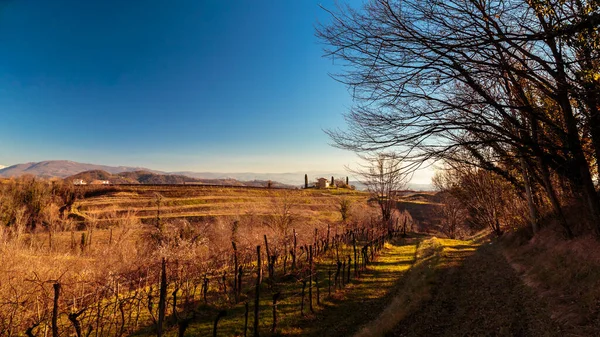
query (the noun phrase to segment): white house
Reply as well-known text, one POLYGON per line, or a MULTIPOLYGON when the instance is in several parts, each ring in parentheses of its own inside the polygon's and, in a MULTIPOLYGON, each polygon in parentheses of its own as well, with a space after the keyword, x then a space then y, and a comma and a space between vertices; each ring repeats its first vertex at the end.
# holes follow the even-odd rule
POLYGON ((74 181, 73 179, 73 184, 76 185, 87 185, 86 181, 85 181, 82 179, 75 179, 74 181))
POLYGON ((318 188, 323 189, 328 188, 330 184, 330 182, 328 179, 324 178, 318 178, 315 186, 318 188))

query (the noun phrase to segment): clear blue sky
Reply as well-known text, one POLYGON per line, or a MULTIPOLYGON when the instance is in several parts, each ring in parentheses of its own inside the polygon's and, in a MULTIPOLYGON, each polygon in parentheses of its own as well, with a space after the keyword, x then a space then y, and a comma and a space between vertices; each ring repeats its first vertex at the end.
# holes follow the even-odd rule
POLYGON ((318 6, 333 7, 333 1, 292 0, 251 1, 83 0, 10 0, 2 3, 0 12, 0 164, 8 165, 22 162, 61 159, 112 165, 140 166, 167 171, 185 170, 235 172, 247 171, 274 172, 317 170, 343 171, 344 166, 357 160, 352 153, 332 148, 322 129, 344 125, 341 114, 353 104, 346 87, 330 78, 328 74, 341 68, 322 56, 322 46, 314 35, 316 22, 329 20, 328 14, 318 6))

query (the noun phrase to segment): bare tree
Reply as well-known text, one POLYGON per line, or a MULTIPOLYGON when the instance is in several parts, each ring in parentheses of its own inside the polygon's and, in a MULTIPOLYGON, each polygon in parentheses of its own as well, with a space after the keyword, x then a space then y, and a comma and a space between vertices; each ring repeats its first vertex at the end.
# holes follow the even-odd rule
POLYGON ((347 222, 346 221, 350 215, 351 201, 349 198, 345 197, 341 197, 338 201, 338 208, 343 222, 347 222))
MULTIPOLYGON (((519 0, 508 2, 464 0, 370 0, 360 9, 341 6, 332 13, 332 24, 318 28, 318 34, 329 47, 325 54, 344 61, 344 73, 336 77, 352 89, 356 104, 346 116, 348 130, 332 130, 328 132, 338 147, 360 152, 394 149, 407 165, 417 168, 430 158, 469 164, 491 172, 508 181, 523 195, 531 193, 522 181, 536 180, 545 190, 555 211, 560 217, 561 207, 549 177, 554 172, 568 182, 569 193, 583 201, 587 218, 600 236, 600 200, 594 190, 591 167, 598 160, 600 132, 598 106, 600 83, 597 79, 599 68, 597 45, 600 39, 595 29, 600 21, 597 2, 573 1, 558 3, 544 0, 537 2, 519 0), (527 170, 518 170, 520 158, 527 159, 527 170), (465 151, 471 155, 456 157, 456 153, 465 151)), ((565 232, 571 237, 570 229, 564 221, 565 232)))
POLYGON ((441 198, 442 204, 438 211, 442 218, 442 222, 441 231, 448 235, 449 238, 454 239, 456 238, 462 227, 468 214, 466 209, 461 202, 452 192, 456 189, 455 178, 450 171, 446 170, 435 173, 437 174, 432 179, 433 184, 438 191, 441 198))
POLYGON ((267 225, 275 231, 282 242, 286 242, 290 239, 289 230, 295 219, 295 216, 293 210, 294 205, 291 193, 284 191, 280 195, 272 199, 272 213, 267 218, 267 225))
POLYGON ((382 223, 386 225, 390 230, 392 225, 392 213, 396 206, 395 192, 404 187, 408 176, 403 169, 402 162, 400 158, 394 153, 385 153, 381 152, 370 156, 361 156, 368 162, 359 169, 353 171, 357 176, 361 177, 362 183, 365 184, 372 197, 377 203, 380 209, 382 223))

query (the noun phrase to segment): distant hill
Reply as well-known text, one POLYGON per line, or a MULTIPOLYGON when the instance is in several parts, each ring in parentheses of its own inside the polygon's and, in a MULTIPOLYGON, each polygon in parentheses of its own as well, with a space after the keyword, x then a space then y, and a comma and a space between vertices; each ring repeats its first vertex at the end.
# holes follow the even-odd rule
POLYGON ((48 178, 54 177, 65 178, 81 172, 96 170, 107 171, 105 172, 112 173, 138 171, 142 170, 152 172, 158 172, 143 168, 135 167, 97 165, 63 160, 53 160, 51 161, 33 162, 15 165, 0 169, 0 177, 14 177, 26 174, 30 174, 36 176, 48 178))
MULTIPOLYGON (((189 177, 182 175, 164 174, 160 174, 147 171, 143 171, 123 172, 114 174, 101 170, 93 170, 83 172, 64 178, 65 182, 72 182, 76 180, 82 180, 89 184, 95 181, 107 181, 113 184, 190 184, 213 185, 243 186, 264 187, 268 186, 268 181, 240 181, 233 179, 201 179, 189 177)), ((282 184, 278 182, 272 182, 271 186, 275 188, 288 188, 293 186, 282 184)))
POLYGON ((286 184, 299 187, 304 185, 304 175, 308 173, 309 182, 315 182, 317 178, 324 177, 328 179, 333 175, 336 179, 345 177, 347 174, 343 173, 323 172, 314 171, 306 172, 278 173, 264 173, 244 172, 230 173, 208 172, 198 172, 182 171, 180 172, 172 172, 172 174, 179 174, 191 177, 205 179, 226 179, 228 178, 243 181, 260 181, 265 182, 269 180, 277 181, 286 184))
MULTIPOLYGON (((308 174, 309 182, 313 182, 320 177, 329 178, 333 175, 336 179, 346 177, 348 173, 338 172, 315 171, 283 173, 254 173, 250 172, 232 173, 202 172, 181 171, 177 172, 165 172, 138 167, 116 166, 111 166, 81 163, 63 160, 55 160, 35 163, 18 164, 0 169, 0 177, 12 177, 27 174, 48 178, 54 177, 65 178, 87 171, 103 171, 110 174, 116 174, 126 172, 137 172, 141 171, 158 175, 174 176, 176 178, 159 178, 149 175, 138 178, 147 183, 151 181, 160 181, 156 183, 164 183, 161 181, 183 181, 183 177, 198 179, 204 184, 235 185, 241 182, 246 186, 266 186, 269 180, 273 181, 275 186, 291 186, 300 187, 304 185, 304 173, 308 174)), ((432 186, 428 184, 415 184, 409 183, 406 188, 414 190, 432 190, 432 186)), ((350 183, 360 190, 364 190, 365 186, 351 176, 350 183)), ((137 177, 120 176, 122 180, 112 177, 118 181, 127 181, 131 178, 135 181, 139 181, 137 177)))

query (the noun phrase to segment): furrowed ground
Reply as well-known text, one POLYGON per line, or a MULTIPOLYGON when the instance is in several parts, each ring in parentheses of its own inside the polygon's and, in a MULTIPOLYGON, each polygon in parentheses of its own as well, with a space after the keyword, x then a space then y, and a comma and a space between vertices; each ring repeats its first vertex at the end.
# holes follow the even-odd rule
POLYGON ((252 216, 263 217, 271 215, 277 211, 277 206, 283 203, 290 204, 295 217, 299 220, 310 220, 337 221, 339 217, 338 205, 338 199, 342 196, 353 201, 365 201, 365 194, 348 190, 280 190, 276 189, 213 187, 192 186, 134 186, 111 188, 106 188, 104 192, 96 190, 88 192, 90 196, 74 203, 71 211, 85 219, 98 219, 98 221, 109 221, 116 218, 121 218, 132 212, 146 224, 155 219, 159 208, 161 218, 184 218, 192 220, 214 220, 220 217, 248 217, 252 216))

